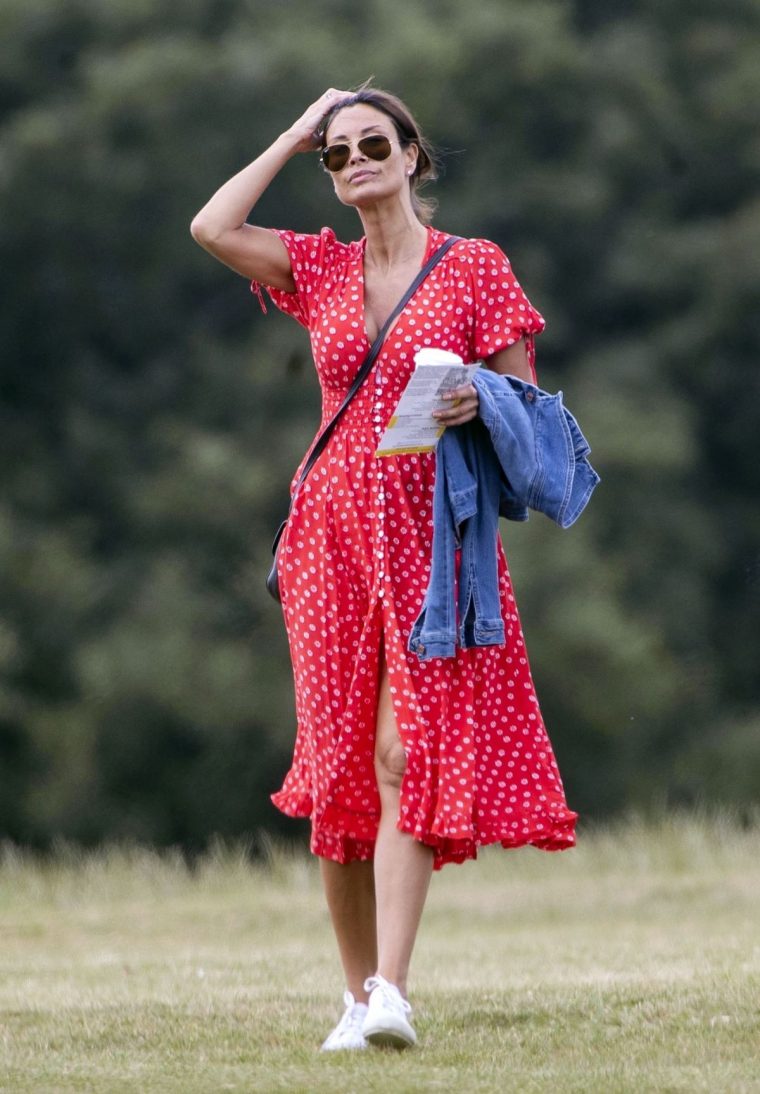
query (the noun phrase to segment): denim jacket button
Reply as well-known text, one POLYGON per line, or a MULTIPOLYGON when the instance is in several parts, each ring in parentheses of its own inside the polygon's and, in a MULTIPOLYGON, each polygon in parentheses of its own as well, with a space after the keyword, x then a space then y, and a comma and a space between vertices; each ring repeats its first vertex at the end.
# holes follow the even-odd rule
POLYGON ((525 397, 527 401, 531 402, 534 400, 535 396, 534 392, 530 391, 525 392, 525 397))
POLYGON ((425 654, 426 650, 424 645, 418 642, 417 647, 417 653, 421 655, 425 654))

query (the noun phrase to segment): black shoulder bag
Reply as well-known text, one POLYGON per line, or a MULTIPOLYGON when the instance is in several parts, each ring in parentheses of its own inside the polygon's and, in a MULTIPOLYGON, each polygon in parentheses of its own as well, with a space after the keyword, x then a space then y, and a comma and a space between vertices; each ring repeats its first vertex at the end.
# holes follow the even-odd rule
MULTIPOLYGON (((386 321, 376 338, 358 372, 343 402, 317 439, 296 483, 291 499, 289 513, 292 508, 296 494, 326 446, 336 426, 369 373, 378 355, 386 337, 393 323, 430 272, 444 255, 461 237, 453 236, 446 240, 420 271, 386 321)), ((287 522, 287 518, 279 526, 272 545, 273 563, 266 579, 266 587, 271 596, 277 601, 281 601, 279 589, 277 567, 277 554, 280 541, 287 522)))

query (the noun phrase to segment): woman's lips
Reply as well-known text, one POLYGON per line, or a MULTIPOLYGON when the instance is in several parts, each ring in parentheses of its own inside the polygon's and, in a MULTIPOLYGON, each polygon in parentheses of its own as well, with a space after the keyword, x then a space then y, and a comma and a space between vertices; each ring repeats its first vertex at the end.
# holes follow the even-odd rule
POLYGON ((374 172, 367 170, 359 170, 349 177, 349 182, 352 183, 360 182, 366 179, 374 176, 374 172))

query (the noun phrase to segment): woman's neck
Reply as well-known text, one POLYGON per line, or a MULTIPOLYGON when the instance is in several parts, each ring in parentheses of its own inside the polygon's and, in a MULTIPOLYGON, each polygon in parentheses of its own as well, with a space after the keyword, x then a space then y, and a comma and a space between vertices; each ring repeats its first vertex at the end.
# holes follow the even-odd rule
POLYGON ((382 273, 388 273, 393 269, 411 262, 419 262, 426 248, 428 236, 427 231, 410 209, 398 208, 392 214, 375 208, 360 211, 366 239, 365 254, 365 263, 382 273))

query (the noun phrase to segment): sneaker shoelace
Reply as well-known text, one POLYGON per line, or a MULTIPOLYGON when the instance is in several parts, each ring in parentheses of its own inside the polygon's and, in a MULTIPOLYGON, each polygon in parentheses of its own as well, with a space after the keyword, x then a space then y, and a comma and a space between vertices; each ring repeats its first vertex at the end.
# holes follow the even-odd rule
POLYGON ((398 988, 379 975, 375 975, 365 981, 364 987, 367 992, 379 991, 383 1003, 398 1011, 402 1012, 405 1016, 411 1013, 412 1008, 408 1001, 403 998, 398 988))
POLYGON ((334 1032, 338 1036, 341 1034, 349 1032, 360 1032, 363 1024, 366 1013, 366 1006, 357 1006, 355 998, 350 991, 345 991, 343 999, 346 1008, 343 1015, 334 1032))

